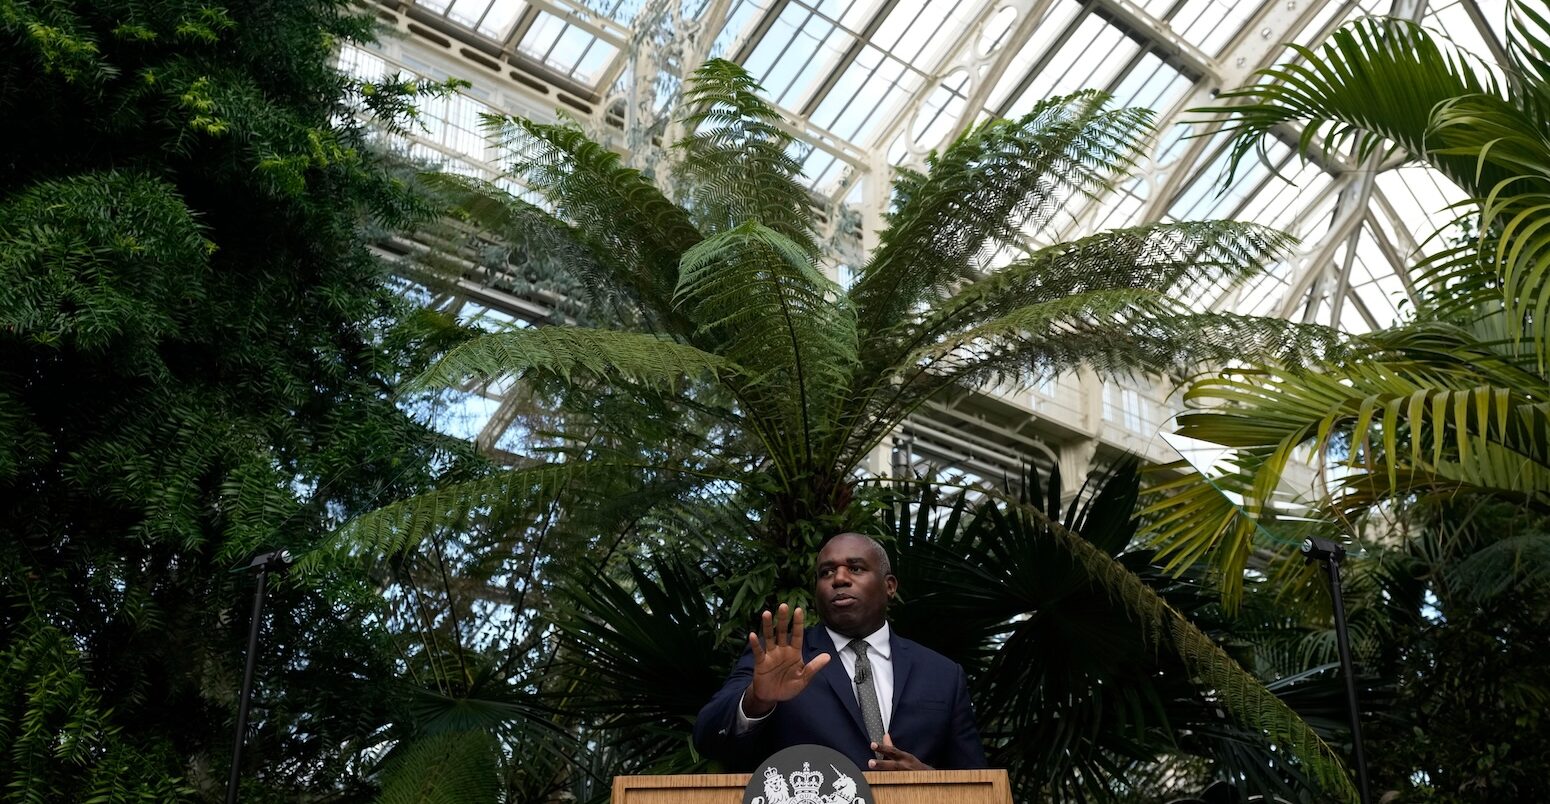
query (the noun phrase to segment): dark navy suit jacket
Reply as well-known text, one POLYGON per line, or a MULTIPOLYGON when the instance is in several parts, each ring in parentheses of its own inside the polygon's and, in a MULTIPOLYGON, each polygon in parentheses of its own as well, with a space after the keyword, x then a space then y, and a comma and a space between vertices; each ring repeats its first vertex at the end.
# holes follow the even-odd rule
MULTIPOLYGON (((721 761, 731 771, 751 772, 772 753, 792 745, 814 743, 835 748, 865 770, 867 760, 874 758, 851 681, 825 628, 815 625, 804 630, 804 662, 826 651, 832 658, 798 697, 778 704, 773 712, 742 736, 736 733, 738 706, 753 677, 753 654, 747 648, 724 686, 700 712, 694 728, 695 745, 702 754, 721 761)), ((986 768, 986 758, 978 734, 962 668, 942 655, 890 632, 894 688, 889 734, 894 744, 936 769, 986 768)))

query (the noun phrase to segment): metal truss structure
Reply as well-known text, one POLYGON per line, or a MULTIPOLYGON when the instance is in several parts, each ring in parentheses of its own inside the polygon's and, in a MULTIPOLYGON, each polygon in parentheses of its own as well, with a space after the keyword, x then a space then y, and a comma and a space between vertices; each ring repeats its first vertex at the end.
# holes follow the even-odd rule
MULTIPOLYGON (((1106 197, 1072 206, 1052 234, 1061 239, 1155 220, 1227 218, 1260 221, 1298 236, 1301 250, 1255 282, 1196 302, 1206 307, 1325 323, 1356 333, 1392 324, 1413 294, 1406 268, 1444 245, 1426 237, 1449 222, 1448 205, 1462 196, 1445 178, 1415 165, 1346 159, 1302 160, 1292 146, 1301 132, 1291 129, 1225 186, 1226 141, 1189 111, 1250 80, 1255 71, 1293 56, 1284 43, 1317 46, 1335 28, 1359 15, 1406 17, 1442 32, 1489 64, 1502 62, 1505 2, 1487 0, 364 0, 390 31, 377 48, 342 53, 345 68, 370 77, 395 70, 471 81, 469 90, 426 107, 427 130, 406 145, 414 156, 454 171, 499 177, 496 157, 480 133, 477 115, 485 110, 546 120, 564 112, 646 170, 662 163, 662 144, 677 139, 669 116, 683 77, 709 57, 726 57, 745 65, 787 115, 812 192, 824 202, 834 270, 841 279, 874 246, 896 167, 913 166, 979 120, 1015 116, 1042 98, 1083 88, 1106 89, 1118 103, 1156 111, 1156 141, 1138 179, 1106 197)), ((1168 451, 1153 435, 1175 411, 1169 388, 1112 385, 1078 374, 1028 389, 991 389, 933 405, 895 436, 892 455, 876 455, 872 471, 947 465, 970 477, 995 480, 1026 462, 1061 465, 1071 485, 1103 454, 1126 451, 1166 460, 1168 451)), ((452 303, 505 319, 534 319, 546 311, 542 302, 506 288, 499 275, 471 270, 452 303)), ((469 432, 493 450, 502 445, 511 410, 496 399, 471 414, 469 432)), ((412 261, 416 244, 404 243, 397 254, 412 261)))

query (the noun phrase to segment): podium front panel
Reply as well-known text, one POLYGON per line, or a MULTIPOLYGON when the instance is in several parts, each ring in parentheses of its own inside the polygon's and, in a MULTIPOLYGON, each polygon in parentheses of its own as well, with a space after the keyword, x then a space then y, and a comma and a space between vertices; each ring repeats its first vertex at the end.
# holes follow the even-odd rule
MULTIPOLYGON (((1011 804, 1009 780, 1005 770, 943 771, 867 772, 863 774, 877 800, 867 804, 1011 804)), ((742 795, 752 774, 701 774, 615 777, 611 804, 742 804, 742 795)))

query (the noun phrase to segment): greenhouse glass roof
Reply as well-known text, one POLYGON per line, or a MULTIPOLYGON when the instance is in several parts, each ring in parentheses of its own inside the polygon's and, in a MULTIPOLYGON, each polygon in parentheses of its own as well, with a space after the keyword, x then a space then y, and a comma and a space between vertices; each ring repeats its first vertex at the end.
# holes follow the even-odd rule
POLYGON ((859 241, 840 249, 839 264, 859 259, 880 223, 893 166, 912 165, 980 119, 1016 116, 1044 97, 1085 88, 1105 89, 1120 103, 1155 110, 1158 137, 1139 178, 1106 197, 1073 204, 1055 228, 1029 234, 1030 243, 1160 219, 1232 218, 1262 222, 1290 232, 1301 240, 1297 254, 1248 286, 1194 300, 1200 306, 1333 324, 1354 333, 1389 325, 1403 312, 1409 292, 1403 269, 1441 246, 1425 236, 1451 219, 1447 206, 1462 196, 1446 179, 1422 167, 1331 158, 1309 163, 1292 151, 1298 132, 1289 129, 1260 162, 1245 162, 1233 184, 1223 191, 1226 138, 1202 132, 1189 111, 1292 54, 1282 44, 1316 45, 1344 21, 1371 13, 1411 18, 1447 35, 1488 64, 1501 61, 1505 0, 824 0, 377 0, 372 6, 400 36, 387 37, 376 52, 346 52, 345 64, 366 75, 392 69, 472 80, 471 90, 426 109, 431 126, 414 144, 418 154, 452 170, 497 175, 496 159, 478 131, 480 111, 543 117, 567 112, 643 164, 649 164, 681 77, 707 57, 726 57, 745 65, 794 124, 795 152, 815 193, 829 201, 832 221, 859 216, 859 241))

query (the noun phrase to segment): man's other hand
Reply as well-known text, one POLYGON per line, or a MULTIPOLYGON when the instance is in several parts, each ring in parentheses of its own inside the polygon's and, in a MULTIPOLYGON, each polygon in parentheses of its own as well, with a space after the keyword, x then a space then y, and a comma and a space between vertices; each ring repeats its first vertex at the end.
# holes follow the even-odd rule
POLYGON ((787 603, 778 606, 778 617, 773 617, 767 609, 762 615, 763 641, 751 631, 748 638, 754 658, 754 673, 753 680, 743 699, 744 714, 756 718, 769 713, 778 702, 790 700, 802 692, 831 658, 826 652, 803 664, 804 611, 800 607, 796 609, 793 616, 787 603))
POLYGON ((880 756, 868 762, 868 770, 932 770, 932 768, 921 761, 913 755, 895 746, 891 740, 891 735, 885 733, 883 743, 871 743, 870 748, 880 756))

